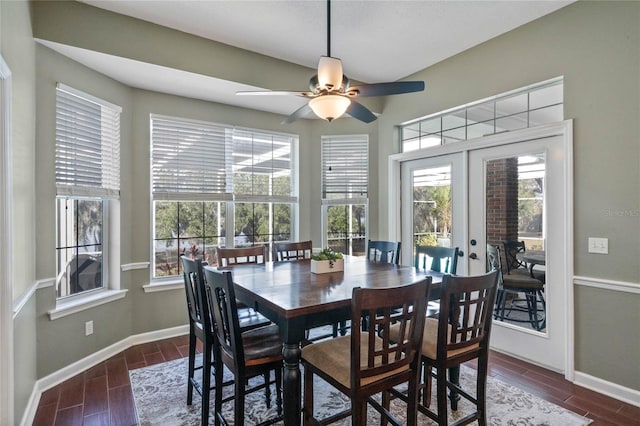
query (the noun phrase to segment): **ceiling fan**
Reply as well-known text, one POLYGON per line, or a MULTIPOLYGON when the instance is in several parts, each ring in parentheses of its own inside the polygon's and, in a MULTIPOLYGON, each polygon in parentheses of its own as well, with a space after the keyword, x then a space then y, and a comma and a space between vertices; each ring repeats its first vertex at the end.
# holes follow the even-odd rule
POLYGON ((350 116, 366 123, 376 120, 377 116, 364 106, 355 100, 355 98, 362 97, 383 96, 424 91, 425 85, 423 81, 405 81, 369 84, 354 86, 349 86, 349 79, 344 75, 341 60, 337 58, 331 57, 330 28, 330 0, 327 0, 327 55, 320 57, 317 74, 310 79, 309 85, 310 91, 245 91, 237 92, 237 95, 292 95, 308 98, 309 102, 291 114, 282 124, 287 124, 304 117, 312 111, 319 117, 330 122, 346 113, 350 116))

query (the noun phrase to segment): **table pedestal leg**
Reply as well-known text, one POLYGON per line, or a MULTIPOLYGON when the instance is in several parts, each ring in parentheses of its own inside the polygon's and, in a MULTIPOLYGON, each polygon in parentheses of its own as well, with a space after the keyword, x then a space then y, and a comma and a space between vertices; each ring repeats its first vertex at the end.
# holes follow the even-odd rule
POLYGON ((284 396, 283 400, 284 410, 284 421, 285 425, 300 425, 301 421, 301 372, 299 367, 301 351, 298 342, 294 343, 285 343, 283 346, 284 368, 283 375, 283 390, 284 396))
MULTIPOLYGON (((449 381, 457 385, 461 384, 459 380, 460 377, 460 366, 454 367, 448 369, 449 377, 449 381)), ((449 392, 449 396, 451 404, 451 408, 454 412, 458 407, 458 402, 461 397, 456 391, 450 390, 449 392)))

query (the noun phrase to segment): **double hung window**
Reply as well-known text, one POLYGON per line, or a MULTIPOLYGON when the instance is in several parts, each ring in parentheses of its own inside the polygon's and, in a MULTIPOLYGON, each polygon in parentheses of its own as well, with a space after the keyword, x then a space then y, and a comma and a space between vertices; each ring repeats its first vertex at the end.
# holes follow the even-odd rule
POLYGON ((322 204, 324 236, 326 245, 333 250, 352 255, 364 255, 366 248, 366 238, 368 210, 368 180, 369 160, 368 135, 353 135, 331 136, 323 136, 321 141, 322 147, 322 204))
POLYGON ((116 287, 117 277, 112 277, 111 285, 107 275, 108 264, 111 260, 108 235, 119 231, 109 226, 109 218, 117 214, 120 185, 120 107, 59 83, 56 90, 56 144, 55 155, 57 230, 56 259, 57 267, 56 289, 58 299, 108 287, 116 287))
POLYGON ((275 241, 295 238, 295 217, 297 213, 297 136, 234 127, 225 125, 179 118, 151 115, 153 225, 153 279, 180 275, 180 255, 200 258, 212 265, 217 265, 215 250, 217 246, 233 247, 257 245, 269 245, 275 241))

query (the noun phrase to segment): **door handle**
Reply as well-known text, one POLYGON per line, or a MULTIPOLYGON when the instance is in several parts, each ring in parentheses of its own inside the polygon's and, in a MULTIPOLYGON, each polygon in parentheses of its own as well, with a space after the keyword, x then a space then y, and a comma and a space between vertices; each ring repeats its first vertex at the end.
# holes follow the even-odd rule
POLYGON ((469 258, 472 259, 477 259, 478 257, 476 253, 474 252, 473 252, 469 254, 469 258))

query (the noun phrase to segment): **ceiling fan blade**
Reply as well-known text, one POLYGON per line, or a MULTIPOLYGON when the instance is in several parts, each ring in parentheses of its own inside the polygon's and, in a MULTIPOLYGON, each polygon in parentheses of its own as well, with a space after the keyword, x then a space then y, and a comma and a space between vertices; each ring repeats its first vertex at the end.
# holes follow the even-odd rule
POLYGON ((422 81, 398 81, 400 82, 376 83, 350 87, 347 93, 351 96, 367 97, 368 96, 382 96, 409 93, 423 91, 425 88, 425 83, 422 81))
POLYGON ((371 112, 371 111, 361 104, 353 100, 352 99, 350 104, 346 111, 346 113, 352 117, 364 122, 369 123, 377 119, 376 115, 371 112))
POLYGON ((236 95, 243 95, 241 96, 250 95, 261 95, 259 96, 265 95, 286 96, 288 95, 304 97, 310 97, 314 96, 312 92, 292 91, 270 91, 240 91, 236 92, 236 95))
POLYGON ((327 56, 321 56, 318 65, 318 79, 319 87, 330 91, 341 87, 343 79, 343 72, 342 63, 340 59, 327 56))
POLYGON ((308 104, 306 104, 300 108, 287 117, 282 123, 283 124, 289 124, 295 121, 300 118, 303 118, 313 111, 312 110, 308 104))

